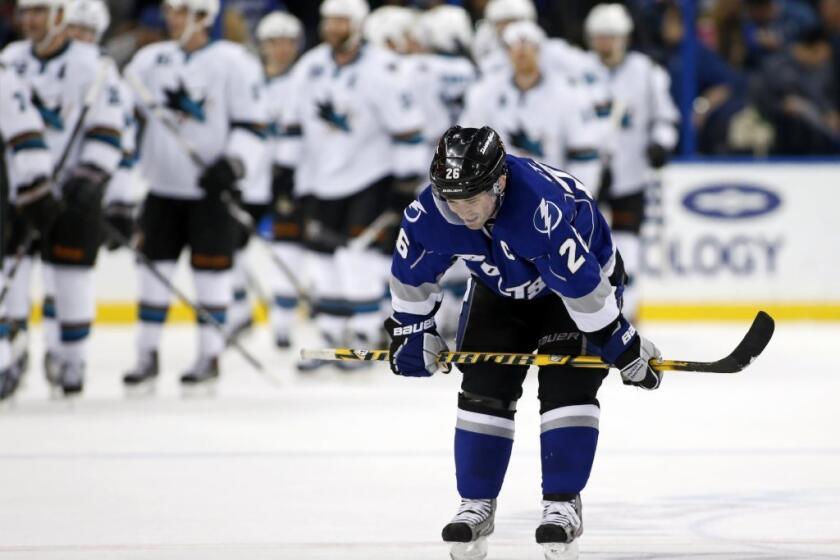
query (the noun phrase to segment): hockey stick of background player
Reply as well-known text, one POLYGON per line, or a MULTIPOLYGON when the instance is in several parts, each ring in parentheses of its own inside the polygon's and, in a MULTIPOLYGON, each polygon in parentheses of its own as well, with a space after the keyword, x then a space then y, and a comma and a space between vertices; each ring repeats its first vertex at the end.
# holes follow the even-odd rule
MULTIPOLYGON (((713 362, 698 362, 667 360, 650 360, 650 366, 657 371, 679 371, 709 373, 724 373, 728 374, 740 372, 754 361, 766 347, 774 333, 774 320, 766 313, 760 310, 747 333, 738 345, 728 356, 713 362)), ((585 368, 603 369, 610 367, 597 356, 582 356, 514 353, 466 352, 443 352, 438 355, 438 362, 458 364, 470 364, 482 362, 491 362, 496 364, 517 366, 528 365, 544 366, 563 365, 585 368)), ((386 350, 359 350, 344 348, 320 350, 301 350, 301 356, 305 359, 310 358, 334 361, 390 361, 390 352, 386 350)))
POLYGON ((362 231, 360 235, 347 241, 347 237, 323 225, 323 223, 316 221, 311 221, 307 224, 306 231, 306 235, 310 237, 316 238, 336 249, 345 246, 350 250, 359 251, 366 249, 373 243, 386 228, 397 223, 399 219, 399 214, 391 210, 387 210, 381 214, 362 231))
POLYGON ((246 361, 267 379, 276 384, 275 379, 267 375, 262 364, 234 337, 227 335, 223 325, 217 320, 202 306, 191 301, 178 287, 159 271, 152 261, 141 251, 134 247, 128 238, 106 221, 102 221, 102 226, 106 234, 123 246, 131 250, 137 260, 142 263, 155 278, 192 311, 203 322, 210 325, 224 337, 224 344, 235 348, 246 361))
MULTIPOLYGON (((172 135, 198 169, 203 169, 207 166, 194 149, 181 134, 177 126, 156 103, 152 94, 139 79, 127 72, 124 77, 127 83, 139 98, 145 113, 158 120, 172 135)), ((249 234, 265 241, 262 237, 257 234, 252 218, 238 206, 228 193, 222 193, 222 200, 233 218, 249 231, 249 234)), ((301 300, 310 301, 309 296, 301 283, 290 267, 284 262, 268 247, 272 262, 274 262, 292 285, 301 300)))
MULTIPOLYGON (((111 66, 110 59, 103 57, 100 61, 95 78, 89 87, 84 99, 82 109, 59 159, 54 168, 51 179, 53 183, 58 179, 78 136, 82 129, 87 115, 92 105, 98 98, 100 94, 109 70, 111 66)), ((30 248, 36 237, 35 233, 28 224, 26 234, 15 252, 14 260, 5 281, 3 288, 0 292, 0 304, 4 302, 24 257, 29 252, 30 248)))

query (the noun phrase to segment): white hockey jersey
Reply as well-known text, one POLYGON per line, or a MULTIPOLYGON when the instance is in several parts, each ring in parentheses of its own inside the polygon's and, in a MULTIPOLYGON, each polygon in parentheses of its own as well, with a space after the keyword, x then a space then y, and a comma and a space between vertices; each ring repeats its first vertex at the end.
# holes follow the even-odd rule
POLYGON ((457 123, 464 108, 467 90, 478 79, 477 70, 471 61, 463 57, 434 54, 419 54, 406 57, 406 63, 412 78, 412 88, 425 119, 424 137, 432 152, 436 149, 439 139, 448 128, 457 123))
POLYGON ((37 110, 31 102, 31 93, 26 83, 22 81, 12 69, 0 64, 0 141, 5 147, 5 158, 9 183, 9 200, 15 201, 18 189, 27 189, 35 186, 45 179, 50 180, 52 173, 52 161, 43 135, 44 127, 37 110))
MULTIPOLYGON (((591 101, 597 112, 601 113, 606 109, 609 102, 609 91, 600 72, 600 63, 587 52, 570 44, 563 39, 553 38, 545 41, 541 47, 540 64, 543 71, 548 74, 560 73, 572 79, 586 89, 591 101)), ((505 74, 512 72, 512 67, 506 48, 502 46, 498 46, 480 59, 479 66, 482 76, 487 77, 500 73, 505 74)))
POLYGON ((86 97, 92 92, 97 93, 58 177, 59 184, 73 168, 80 164, 94 165, 110 175, 115 171, 122 157, 121 145, 123 122, 122 102, 120 96, 119 77, 112 63, 101 55, 96 46, 78 42, 69 41, 57 52, 45 60, 36 56, 30 41, 19 41, 8 46, 0 56, 0 60, 13 68, 27 82, 32 94, 32 102, 39 111, 45 126, 44 136, 54 162, 58 165, 81 115, 86 97))
POLYGON ((267 115, 267 142, 261 162, 242 179, 243 202, 253 204, 266 204, 271 202, 273 169, 275 165, 292 168, 296 167, 299 154, 300 137, 299 130, 289 132, 284 125, 291 99, 291 73, 288 71, 281 75, 263 79, 263 84, 267 115))
POLYGON ((602 129, 585 91, 563 76, 543 73, 537 85, 523 92, 515 83, 512 74, 497 74, 479 81, 468 93, 466 107, 460 121, 463 126, 474 127, 489 126, 500 134, 509 153, 538 160, 563 169, 577 178, 585 185, 595 187, 600 177, 599 147, 602 142, 602 129))
POLYGON ((611 191, 614 196, 622 196, 632 194, 642 189, 650 180, 651 171, 646 154, 648 144, 655 142, 670 150, 674 149, 678 140, 679 113, 670 95, 670 78, 665 70, 646 55, 636 52, 629 52, 621 64, 611 70, 602 65, 599 70, 602 80, 609 86, 612 103, 609 120, 613 139, 607 147, 613 178, 611 191))
POLYGON ((136 104, 134 94, 124 79, 120 79, 119 88, 123 114, 123 123, 121 144, 122 152, 122 157, 117 168, 108 183, 104 198, 104 205, 114 204, 135 205, 141 197, 140 184, 136 162, 137 155, 136 148, 138 125, 134 112, 136 104))
POLYGON ((287 127, 301 130, 301 155, 296 175, 296 193, 300 195, 312 194, 325 199, 337 199, 352 195, 388 175, 406 178, 425 174, 428 166, 422 132, 424 125, 423 116, 413 96, 407 74, 396 55, 371 45, 363 45, 357 58, 349 64, 338 66, 328 45, 322 44, 309 52, 300 60, 293 71, 294 105, 287 127))
POLYGON ((267 119, 261 78, 262 74, 258 61, 241 46, 227 41, 214 41, 189 55, 173 40, 147 46, 139 51, 125 69, 126 79, 137 95, 141 109, 148 117, 139 146, 140 166, 151 192, 161 196, 182 199, 199 199, 205 195, 197 183, 202 171, 190 158, 182 142, 188 144, 206 166, 225 156, 239 159, 244 165, 246 175, 263 160, 266 147, 267 119), (176 125, 178 136, 165 126, 166 120, 176 125))

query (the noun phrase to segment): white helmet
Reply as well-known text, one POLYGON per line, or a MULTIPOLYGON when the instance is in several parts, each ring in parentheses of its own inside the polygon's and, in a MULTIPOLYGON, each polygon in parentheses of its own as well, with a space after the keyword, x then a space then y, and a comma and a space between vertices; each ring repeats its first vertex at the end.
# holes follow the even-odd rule
POLYGON ((429 24, 426 30, 427 43, 433 50, 446 53, 466 53, 472 43, 473 31, 471 20, 466 10, 460 7, 451 5, 440 5, 429 11, 430 17, 429 24))
POLYGON ((41 42, 35 46, 39 47, 47 45, 60 33, 66 28, 66 18, 62 17, 59 22, 58 13, 66 8, 67 0, 17 0, 18 9, 37 8, 48 8, 49 12, 47 33, 41 42))
POLYGON ((324 0, 320 7, 320 15, 322 19, 330 17, 339 18, 345 18, 349 20, 351 31, 342 48, 353 48, 360 43, 362 36, 362 30, 363 24, 369 13, 370 9, 367 0, 324 0))
POLYGON ((484 16, 486 19, 494 23, 512 20, 523 20, 536 21, 537 17, 536 10, 531 0, 490 0, 485 9, 484 16))
POLYGON ((349 19, 354 29, 361 31, 362 25, 370 11, 369 6, 366 0, 324 0, 320 7, 320 15, 322 18, 331 17, 341 17, 349 19))
POLYGON ((176 9, 186 8, 192 16, 202 13, 205 15, 199 20, 191 19, 187 24, 180 38, 177 38, 181 44, 187 43, 192 36, 199 30, 208 28, 213 26, 220 10, 220 0, 165 0, 165 4, 170 7, 176 9))
POLYGON ((629 14, 624 6, 620 4, 601 4, 594 7, 587 16, 585 20, 584 27, 585 31, 588 36, 604 35, 613 36, 627 36, 633 31, 633 22, 629 14))
POLYGON ((525 42, 533 44, 540 47, 546 39, 546 34, 540 26, 533 22, 529 21, 517 21, 507 26, 504 31, 502 36, 504 44, 509 48, 520 42, 525 42))
POLYGON ((409 49, 408 35, 415 23, 416 15, 412 9, 396 6, 384 6, 372 11, 364 22, 363 36, 366 40, 375 45, 386 48, 392 48, 400 53, 407 53, 409 49))
POLYGON ((289 13, 280 11, 275 11, 263 17, 260 21, 256 31, 257 40, 262 41, 277 38, 299 39, 302 35, 302 25, 299 19, 289 13))
POLYGON ((110 15, 108 9, 103 0, 70 0, 67 4, 65 11, 65 20, 67 25, 74 25, 91 29, 95 32, 97 42, 99 42, 110 24, 110 15))

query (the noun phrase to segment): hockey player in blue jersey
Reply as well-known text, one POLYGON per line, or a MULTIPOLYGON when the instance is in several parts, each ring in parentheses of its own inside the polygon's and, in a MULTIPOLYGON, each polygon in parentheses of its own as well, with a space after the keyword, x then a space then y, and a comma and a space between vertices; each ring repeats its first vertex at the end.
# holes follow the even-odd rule
MULTIPOLYGON (((649 360, 661 356, 654 344, 639 335, 620 312, 624 270, 606 221, 583 186, 575 177, 534 160, 507 155, 500 137, 493 129, 452 127, 442 136, 431 166, 431 183, 405 211, 392 264, 391 287, 393 314, 385 324, 391 335, 391 368, 399 376, 428 376, 445 367, 434 358, 446 345, 437 333, 434 319, 441 297, 439 278, 457 258, 464 259, 472 275, 456 338, 459 351, 542 352, 553 354, 595 354, 620 370, 624 383, 654 390, 660 385, 661 375, 649 366, 649 360)), ((516 406, 528 368, 482 363, 458 366, 463 373, 455 436, 456 479, 462 503, 454 519, 443 529, 443 540, 452 544, 453 559, 481 559, 486 553, 486 537, 493 532, 495 508, 511 454, 516 406)), ((577 539, 582 532, 580 493, 588 480, 596 450, 600 407, 596 394, 608 370, 553 366, 539 371, 543 508, 543 519, 535 534, 548 559, 577 559, 577 539)))

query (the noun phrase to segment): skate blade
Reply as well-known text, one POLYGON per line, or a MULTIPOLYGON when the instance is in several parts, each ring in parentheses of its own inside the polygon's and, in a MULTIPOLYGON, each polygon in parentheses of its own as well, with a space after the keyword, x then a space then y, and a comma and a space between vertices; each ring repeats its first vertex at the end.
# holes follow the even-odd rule
POLYGON ((154 396, 156 393, 156 384, 155 380, 150 379, 143 382, 135 384, 124 384, 124 392, 127 399, 143 399, 154 396))
POLYGON ((578 560, 579 554, 578 541, 576 539, 571 543, 546 543, 542 545, 544 552, 545 560, 578 560))
POLYGON ((467 543, 451 543, 450 556, 452 560, 483 560, 487 555, 488 548, 486 537, 480 537, 474 541, 467 543))
POLYGON ((201 383, 191 384, 181 384, 181 396, 185 399, 201 399, 214 398, 217 393, 218 380, 209 380, 201 383))

